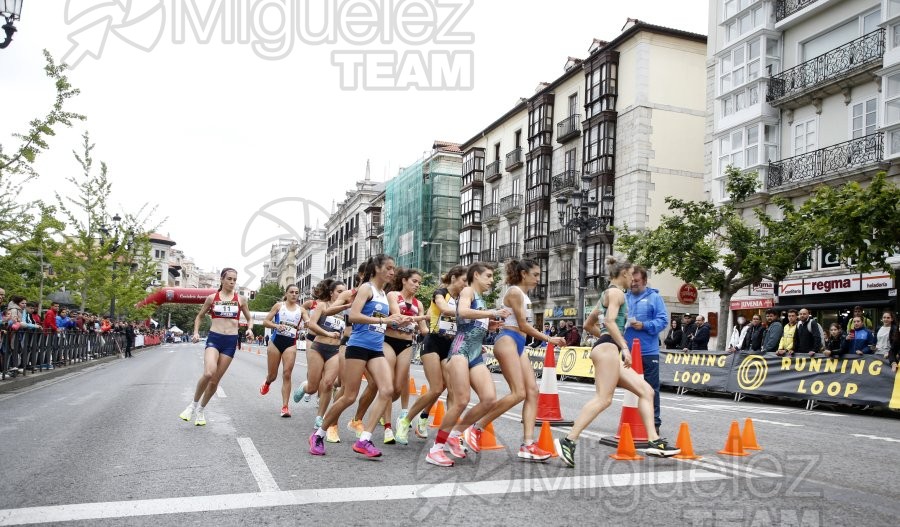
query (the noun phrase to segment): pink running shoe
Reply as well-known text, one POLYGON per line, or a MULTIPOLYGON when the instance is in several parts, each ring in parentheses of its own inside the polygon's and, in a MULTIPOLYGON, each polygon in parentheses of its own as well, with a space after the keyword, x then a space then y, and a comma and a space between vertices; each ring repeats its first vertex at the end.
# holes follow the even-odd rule
POLYGON ((454 465, 454 461, 447 457, 443 451, 438 451, 436 452, 429 452, 426 456, 426 462, 438 466, 447 467, 451 467, 454 465))
POLYGON ((383 453, 375 447, 373 443, 369 440, 357 440, 353 446, 353 450, 358 453, 362 454, 370 458, 380 457, 383 453))
POLYGON ((466 458, 466 453, 462 446, 460 436, 450 437, 447 440, 446 445, 452 455, 458 459, 462 459, 466 458))
POLYGON ((310 448, 309 450, 310 454, 314 455, 321 456, 326 454, 324 442, 324 439, 313 432, 309 439, 310 448))
POLYGON ((481 450, 481 439, 482 431, 477 429, 473 425, 468 428, 464 431, 463 436, 466 444, 471 451, 478 454, 481 450))

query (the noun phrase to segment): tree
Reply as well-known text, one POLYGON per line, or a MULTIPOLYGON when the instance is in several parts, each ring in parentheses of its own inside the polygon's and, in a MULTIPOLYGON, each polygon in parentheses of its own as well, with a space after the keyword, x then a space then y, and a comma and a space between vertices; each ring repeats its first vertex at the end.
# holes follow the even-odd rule
MULTIPOLYGON (((38 216, 44 222, 46 212, 52 210, 35 203, 22 203, 17 200, 23 189, 25 184, 38 176, 33 167, 33 163, 38 155, 49 148, 48 137, 56 135, 54 129, 60 125, 71 127, 74 121, 86 119, 83 115, 66 111, 64 107, 67 101, 79 93, 78 89, 72 87, 65 73, 67 68, 66 64, 56 65, 51 55, 45 49, 44 54, 46 63, 44 68, 46 75, 53 80, 56 90, 55 101, 47 115, 30 121, 28 132, 11 134, 20 142, 9 155, 0 143, 0 256, 0 277, 15 273, 16 267, 20 265, 18 257, 10 257, 10 253, 27 238, 33 238, 34 230, 31 219, 38 216)), ((4 281, 6 287, 13 287, 10 282, 4 281)))
POLYGON ((106 223, 110 217, 107 202, 112 190, 106 164, 101 162, 99 173, 94 170, 93 150, 95 146, 86 131, 83 135, 83 153, 73 153, 83 171, 80 178, 72 176, 67 179, 78 192, 74 197, 63 197, 56 193, 58 206, 70 230, 63 244, 63 250, 55 255, 52 262, 62 284, 69 290, 79 293, 82 312, 86 309, 96 313, 104 313, 112 298, 120 301, 125 313, 143 315, 147 310, 134 311, 131 307, 144 296, 146 288, 156 272, 150 254, 149 234, 157 227, 146 227, 153 210, 145 213, 146 205, 134 214, 126 213, 118 225, 110 226, 106 223))
MULTIPOLYGON (((730 200, 718 206, 710 202, 696 202, 667 197, 665 201, 671 214, 662 216, 658 228, 641 232, 630 232, 626 227, 617 229, 616 247, 632 261, 658 271, 670 271, 679 278, 720 293, 719 316, 720 326, 727 326, 731 297, 742 289, 765 279, 780 280, 793 270, 795 263, 816 244, 812 228, 798 229, 793 220, 793 209, 788 202, 776 202, 786 220, 776 221, 759 209, 753 210, 757 221, 768 228, 769 232, 764 234, 757 226, 747 225, 738 208, 756 191, 758 179, 757 173, 743 173, 730 165, 726 170, 726 187, 730 200)), ((722 330, 718 348, 723 350, 727 339, 727 331, 722 330)))
POLYGON ((887 260, 891 255, 900 254, 900 187, 887 181, 885 173, 881 172, 874 177, 868 186, 864 188, 857 182, 850 182, 839 187, 821 186, 814 193, 799 209, 795 210, 784 200, 777 200, 786 213, 786 221, 767 226, 770 231, 782 236, 794 234, 779 231, 786 226, 791 226, 796 230, 799 226, 822 247, 838 249, 843 264, 848 264, 861 272, 868 272, 879 268, 894 275, 894 270, 887 260))
MULTIPOLYGON (((189 333, 193 331, 195 319, 202 306, 201 304, 165 304, 157 307, 153 318, 168 327, 169 324, 177 326, 184 331, 189 333)), ((208 316, 204 316, 201 320, 200 332, 208 331, 212 320, 208 316)))
POLYGON ((279 284, 272 282, 268 282, 261 285, 260 289, 256 293, 255 298, 249 301, 248 306, 251 311, 268 312, 274 304, 281 301, 284 296, 284 291, 279 284))
POLYGON ((49 264, 52 255, 58 252, 59 242, 54 238, 63 230, 63 224, 54 217, 55 208, 41 203, 36 204, 38 216, 30 221, 24 223, 22 230, 24 237, 20 243, 7 245, 7 252, 0 260, 0 284, 30 300, 42 302, 45 291, 53 291, 56 284, 54 276, 48 272, 53 268, 49 264))

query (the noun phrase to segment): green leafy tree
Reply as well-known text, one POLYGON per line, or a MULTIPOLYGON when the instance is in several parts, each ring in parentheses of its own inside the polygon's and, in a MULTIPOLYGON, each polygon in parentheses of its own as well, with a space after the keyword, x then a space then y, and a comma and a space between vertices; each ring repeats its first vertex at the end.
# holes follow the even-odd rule
POLYGON ((59 243, 54 237, 59 235, 64 225, 54 217, 55 208, 38 202, 35 206, 38 216, 23 225, 24 239, 19 243, 8 245, 6 254, 0 257, 0 283, 6 288, 31 300, 42 302, 44 293, 55 289, 56 284, 55 277, 49 272, 53 269, 48 262, 59 249, 59 243))
POLYGON ((434 292, 439 286, 434 275, 430 273, 426 273, 422 278, 419 289, 416 293, 416 297, 425 309, 429 309, 434 292))
POLYGON ((115 298, 126 314, 133 316, 145 315, 148 310, 135 310, 131 307, 145 295, 145 290, 156 272, 150 254, 149 234, 157 227, 147 227, 152 210, 147 214, 144 206, 135 214, 125 214, 118 225, 108 226, 110 215, 107 201, 112 191, 112 183, 109 178, 106 164, 101 161, 99 173, 95 168, 92 153, 95 146, 90 140, 89 133, 83 134, 83 152, 74 154, 83 172, 80 177, 71 176, 67 180, 77 192, 73 196, 63 197, 56 192, 57 203, 69 229, 61 250, 52 261, 61 284, 68 290, 79 293, 82 311, 87 310, 97 313, 106 313, 111 299, 115 298))
MULTIPOLYGON (((718 292, 720 296, 719 314, 720 328, 727 327, 731 297, 741 290, 764 279, 780 280, 792 271, 797 261, 817 244, 812 229, 797 229, 791 218, 792 208, 787 202, 777 202, 786 220, 776 221, 759 209, 754 210, 756 221, 768 227, 771 232, 765 233, 758 227, 748 223, 741 215, 740 206, 756 191, 758 178, 756 173, 743 173, 730 165, 726 171, 726 188, 730 201, 718 206, 708 201, 698 202, 669 197, 665 200, 671 214, 662 216, 658 228, 640 232, 632 232, 625 228, 617 229, 616 248, 628 255, 629 260, 660 272, 669 271, 681 279, 718 292)), ((721 330, 718 348, 723 350, 727 339, 726 331, 721 330)))
MULTIPOLYGON (((190 333, 193 331, 194 321, 202 306, 201 304, 164 304, 157 307, 153 317, 156 320, 165 325, 171 324, 177 326, 184 331, 190 333)), ((201 323, 200 332, 208 332, 211 322, 210 318, 208 316, 201 318, 201 323)))
POLYGON ((263 284, 257 292, 254 299, 249 300, 248 306, 251 311, 255 311, 268 312, 274 304, 281 301, 284 295, 284 291, 279 284, 272 282, 268 282, 263 284))

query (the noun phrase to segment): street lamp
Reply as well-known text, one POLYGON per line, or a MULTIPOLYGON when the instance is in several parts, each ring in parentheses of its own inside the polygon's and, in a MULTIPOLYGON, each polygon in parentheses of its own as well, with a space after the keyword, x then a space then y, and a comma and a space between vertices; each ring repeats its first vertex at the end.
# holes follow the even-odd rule
POLYGON ((570 197, 562 195, 557 198, 557 205, 559 220, 562 227, 578 234, 580 243, 579 248, 577 317, 577 325, 583 326, 585 317, 584 308, 584 302, 587 284, 587 241, 590 234, 597 229, 606 225, 606 221, 596 215, 598 203, 589 197, 591 178, 589 174, 583 174, 581 178, 582 184, 580 190, 573 190, 570 197))
POLYGON ((133 247, 133 235, 130 230, 124 232, 122 240, 118 237, 120 236, 119 224, 122 219, 117 213, 111 218, 114 228, 113 233, 105 226, 100 227, 102 244, 108 241, 112 242, 109 251, 112 256, 112 278, 113 286, 110 291, 110 307, 109 312, 111 320, 115 320, 116 301, 115 294, 115 284, 116 278, 117 258, 114 254, 123 243, 128 248, 133 247))
POLYGON ((16 20, 20 20, 22 5, 24 0, 0 0, 0 14, 6 21, 2 28, 6 35, 5 41, 0 42, 0 49, 5 49, 11 43, 13 35, 17 30, 13 24, 16 20))
POLYGON ((438 242, 433 242, 421 241, 421 247, 424 247, 428 245, 436 245, 439 247, 439 251, 438 272, 437 283, 440 283, 442 271, 442 243, 438 242))

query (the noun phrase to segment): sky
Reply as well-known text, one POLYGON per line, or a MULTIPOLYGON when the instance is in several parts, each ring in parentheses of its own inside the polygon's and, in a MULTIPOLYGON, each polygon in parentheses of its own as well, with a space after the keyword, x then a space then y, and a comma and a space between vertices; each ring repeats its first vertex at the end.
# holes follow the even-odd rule
POLYGON ((151 220, 203 269, 238 267, 240 284, 254 286, 273 239, 325 223, 328 213, 364 175, 369 160, 373 180, 384 181, 422 157, 437 139, 462 143, 478 133, 538 87, 559 77, 568 57, 586 58, 592 39, 613 40, 629 18, 706 35, 709 0, 638 0, 631 2, 544 0, 50 0, 26 0, 13 42, 0 53, 0 92, 5 102, 0 124, 0 143, 8 151, 18 144, 11 134, 25 131, 30 120, 47 113, 55 93, 43 70, 43 48, 71 65, 70 82, 82 91, 67 107, 88 119, 50 138, 50 148, 35 164, 41 178, 27 186, 20 199, 54 201, 53 191, 65 196, 77 193, 67 178, 80 173, 72 152, 80 147, 82 133, 88 130, 95 145, 94 158, 107 163, 113 186, 109 213, 137 212, 144 204, 157 207, 151 220))

